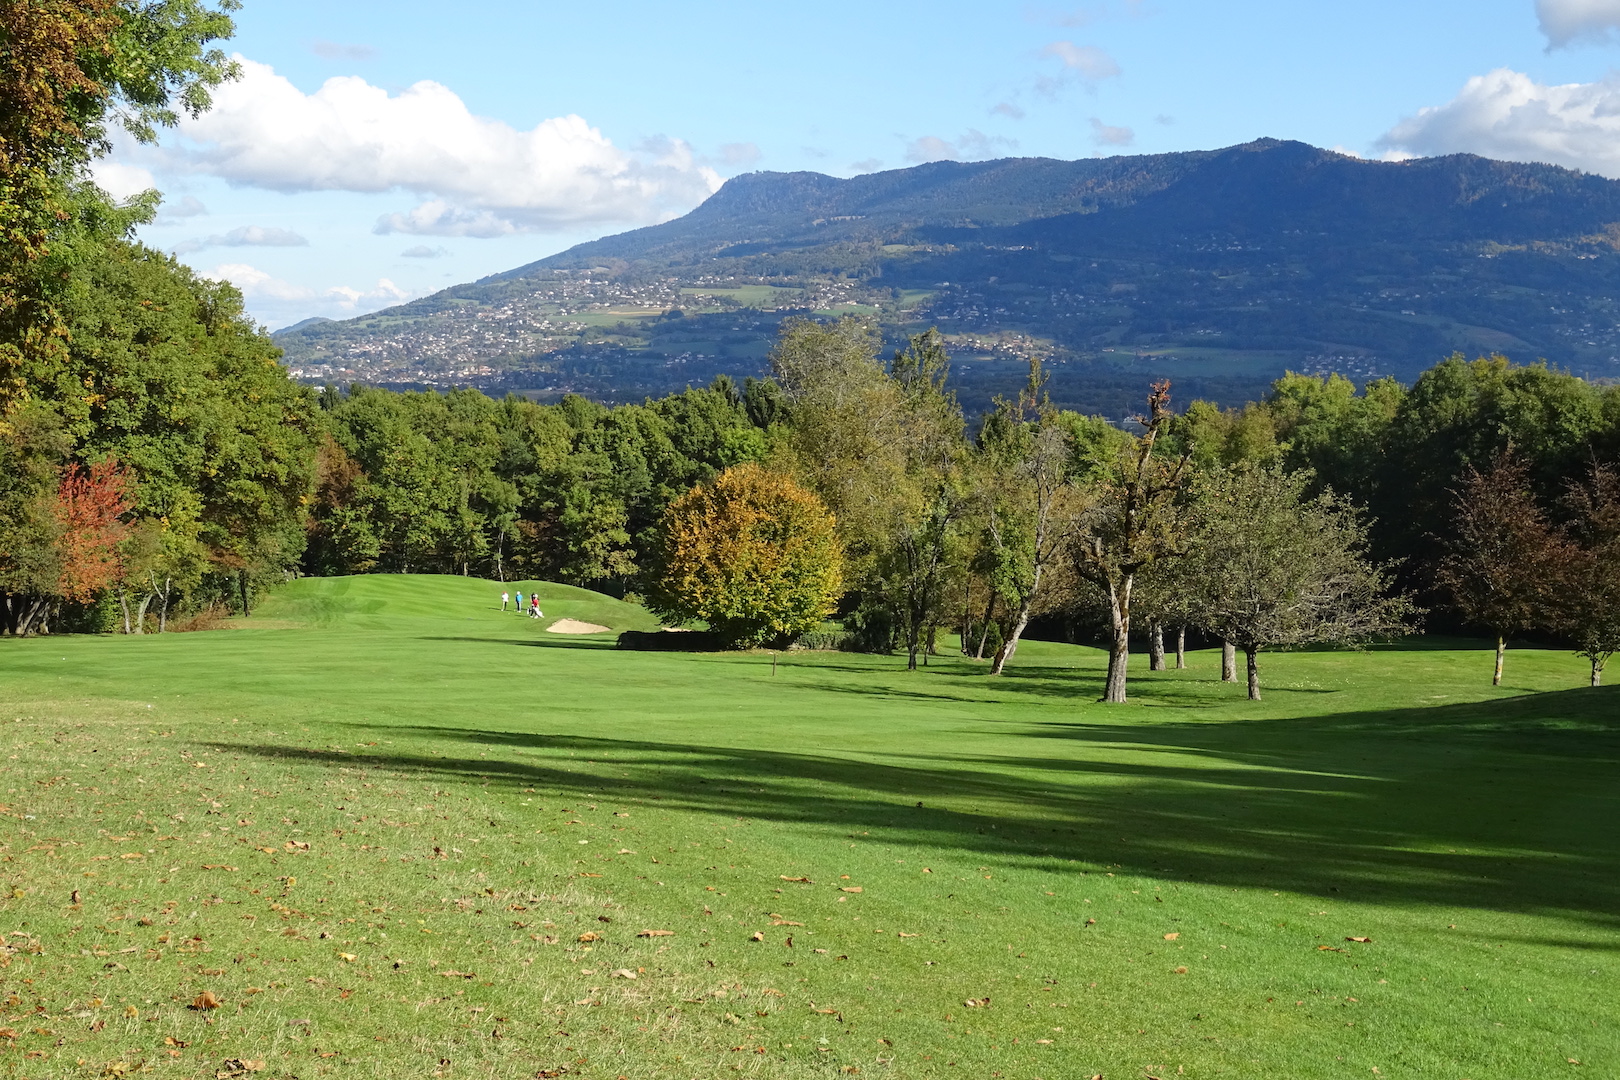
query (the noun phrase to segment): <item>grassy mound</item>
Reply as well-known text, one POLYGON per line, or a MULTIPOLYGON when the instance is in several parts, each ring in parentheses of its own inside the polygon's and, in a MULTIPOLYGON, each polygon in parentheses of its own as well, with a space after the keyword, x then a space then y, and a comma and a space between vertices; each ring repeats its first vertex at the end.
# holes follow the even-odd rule
MULTIPOLYGON (((297 625, 382 630, 403 620, 450 620, 495 625, 487 620, 502 615, 500 597, 502 591, 527 597, 538 591, 545 620, 536 622, 510 608, 503 617, 535 626, 548 626, 559 617, 602 625, 613 631, 658 629, 659 621, 640 607, 582 588, 544 581, 494 582, 452 575, 368 575, 362 576, 299 579, 272 593, 256 615, 265 620, 283 620, 297 625)), ((237 627, 250 620, 236 620, 237 627)))
MULTIPOLYGON (((1029 642, 1005 679, 951 656, 908 674, 901 658, 815 653, 699 655, 616 652, 608 640, 555 636, 489 602, 489 583, 391 577, 297 583, 264 611, 303 629, 0 642, 0 775, 6 818, 0 1023, 17 1036, 4 1060, 14 1076, 208 1075, 262 1061, 257 1077, 834 1077, 1322 1077, 1527 1078, 1620 1074, 1620 691, 1582 689, 1584 663, 1560 652, 1514 651, 1505 688, 1489 687, 1490 653, 1478 642, 1270 657, 1265 703, 1218 681, 1218 654, 1194 653, 1187 672, 1137 673, 1131 706, 1098 706, 1106 657, 1091 649, 1029 642)), ((557 611, 619 628, 612 601, 558 594, 557 611)))

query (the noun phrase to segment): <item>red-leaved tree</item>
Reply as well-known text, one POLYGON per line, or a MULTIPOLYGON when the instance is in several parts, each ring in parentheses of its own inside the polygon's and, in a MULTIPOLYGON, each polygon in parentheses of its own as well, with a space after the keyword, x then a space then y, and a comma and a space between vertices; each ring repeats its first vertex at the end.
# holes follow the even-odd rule
POLYGON ((129 532, 123 518, 131 508, 127 500, 128 475, 112 458, 86 468, 75 464, 64 469, 57 493, 54 512, 60 531, 57 542, 59 566, 58 596, 86 603, 118 580, 122 570, 118 546, 129 532))

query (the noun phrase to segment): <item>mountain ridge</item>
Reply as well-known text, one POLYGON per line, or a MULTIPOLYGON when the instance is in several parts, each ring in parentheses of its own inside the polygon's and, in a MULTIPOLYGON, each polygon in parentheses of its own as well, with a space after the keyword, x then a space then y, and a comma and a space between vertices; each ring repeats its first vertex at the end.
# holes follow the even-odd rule
POLYGON ((1032 352, 1054 362, 1054 383, 1081 405, 1095 387, 1167 374, 1227 398, 1250 393, 1286 368, 1407 376, 1451 351, 1508 351, 1600 377, 1620 374, 1620 342, 1612 297, 1620 288, 1620 182, 1545 164, 1503 162, 1467 155, 1377 163, 1290 141, 1264 139, 1222 149, 1064 161, 1045 157, 935 163, 841 179, 811 172, 742 174, 681 218, 608 237, 369 316, 277 334, 302 378, 319 379, 358 356, 392 356, 368 381, 469 384, 553 394, 572 389, 617 401, 725 373, 757 374, 779 318, 796 313, 860 313, 877 319, 890 338, 937 323, 960 355, 959 380, 985 401, 1032 352), (434 335, 459 343, 435 354, 434 335), (482 327, 463 327, 476 308, 482 327))

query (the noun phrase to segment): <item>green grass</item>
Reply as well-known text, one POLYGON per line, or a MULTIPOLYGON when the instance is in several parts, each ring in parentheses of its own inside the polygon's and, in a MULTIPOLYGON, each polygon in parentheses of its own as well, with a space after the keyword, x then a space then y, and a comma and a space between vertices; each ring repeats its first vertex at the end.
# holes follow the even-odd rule
MULTIPOLYGON (((1490 655, 1475 643, 1266 657, 1267 700, 1256 705, 1216 678, 1217 657, 1196 653, 1187 672, 1137 673, 1130 707, 1098 706, 1103 657, 1092 649, 1029 642, 1005 680, 951 657, 909 675, 898 658, 793 653, 705 655, 618 653, 610 637, 564 638, 497 608, 500 586, 451 577, 298 581, 230 632, 0 641, 0 785, 5 811, 0 1023, 17 1037, 0 1055, 3 1076, 216 1075, 230 1058, 266 1063, 256 1077, 723 1077, 1326 1077, 1523 1078, 1620 1075, 1620 693, 1582 688, 1583 662, 1557 651, 1512 651, 1505 688, 1489 688, 1490 655), (219 1009, 187 1008, 207 991, 219 1009)), ((577 590, 542 586, 546 612, 627 629, 654 625, 639 610, 577 590)))

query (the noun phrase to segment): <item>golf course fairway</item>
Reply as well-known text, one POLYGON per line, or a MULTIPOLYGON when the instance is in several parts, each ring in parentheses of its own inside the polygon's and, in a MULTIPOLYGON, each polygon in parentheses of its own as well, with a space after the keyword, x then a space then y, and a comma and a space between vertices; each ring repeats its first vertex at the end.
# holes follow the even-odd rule
POLYGON ((0 641, 1 1076, 625 1078, 803 1077, 1504 1079, 1620 1076, 1620 689, 1586 688, 1587 662, 1561 651, 1512 649, 1500 689, 1481 642, 1426 639, 1402 647, 1263 655, 1264 702, 1219 681, 1219 653, 1191 653, 1188 670, 1153 673, 1136 657, 1128 706, 1098 705, 1106 656, 1092 648, 1027 641, 1004 677, 953 654, 908 674, 903 658, 820 652, 695 654, 617 651, 616 632, 658 626, 642 609, 575 588, 539 583, 543 620, 500 610, 500 591, 533 588, 444 576, 296 580, 223 630, 143 636, 69 636, 0 641), (558 618, 610 628, 609 634, 551 633, 558 618))

